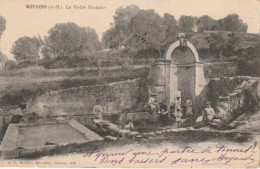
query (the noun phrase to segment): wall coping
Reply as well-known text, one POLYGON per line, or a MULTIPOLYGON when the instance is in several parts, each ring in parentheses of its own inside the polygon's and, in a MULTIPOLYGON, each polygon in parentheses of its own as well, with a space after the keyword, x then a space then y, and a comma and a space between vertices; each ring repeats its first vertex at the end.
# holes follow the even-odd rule
POLYGON ((47 92, 43 95, 47 94, 51 94, 52 93, 56 94, 60 92, 71 90, 80 89, 91 87, 95 87, 108 86, 112 86, 116 84, 121 84, 126 82, 130 82, 128 83, 140 80, 140 78, 135 78, 137 79, 131 79, 125 80, 114 82, 103 84, 91 85, 87 85, 75 87, 68 88, 64 89, 54 90, 45 91, 47 92))

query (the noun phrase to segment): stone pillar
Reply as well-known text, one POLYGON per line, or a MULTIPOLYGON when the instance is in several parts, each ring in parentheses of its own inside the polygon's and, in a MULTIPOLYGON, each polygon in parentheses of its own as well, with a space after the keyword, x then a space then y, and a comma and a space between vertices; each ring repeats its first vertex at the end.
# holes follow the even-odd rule
POLYGON ((176 75, 177 69, 177 65, 175 64, 171 64, 170 67, 170 83, 169 87, 170 85, 169 97, 169 101, 170 103, 175 102, 175 98, 179 95, 180 95, 180 94, 178 90, 178 77, 176 75))
POLYGON ((156 93, 158 102, 166 101, 167 105, 169 103, 169 99, 170 83, 170 66, 171 60, 158 60, 152 65, 150 73, 150 80, 151 84, 149 86, 149 95, 152 93, 156 93))
POLYGON ((198 96, 204 88, 206 85, 207 84, 204 76, 204 64, 201 62, 196 62, 195 64, 196 74, 195 79, 196 77, 195 81, 196 85, 195 83, 195 96, 198 96))

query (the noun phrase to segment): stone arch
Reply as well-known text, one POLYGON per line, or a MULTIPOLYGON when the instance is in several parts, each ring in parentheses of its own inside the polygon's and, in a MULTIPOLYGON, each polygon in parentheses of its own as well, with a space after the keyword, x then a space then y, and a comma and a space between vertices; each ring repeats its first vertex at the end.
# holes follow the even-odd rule
POLYGON ((171 44, 168 49, 165 53, 165 60, 170 61, 168 79, 169 77, 169 86, 170 87, 166 88, 166 93, 170 93, 168 95, 168 97, 171 103, 176 96, 181 96, 181 98, 185 100, 189 97, 194 98, 200 94, 200 93, 203 89, 206 83, 204 76, 204 69, 203 71, 204 64, 200 61, 198 53, 196 49, 192 43, 188 41, 186 41, 187 47, 187 49, 182 50, 181 47, 180 40, 177 40, 177 41, 171 44), (187 60, 183 58, 185 60, 178 60, 182 58, 182 54, 186 55, 186 51, 190 51, 187 53, 189 58, 191 59, 187 60), (180 58, 178 59, 179 56, 180 58))
MULTIPOLYGON (((178 47, 180 46, 180 41, 177 41, 172 44, 170 46, 167 51, 165 55, 165 59, 168 60, 172 60, 171 55, 174 50, 178 47)), ((194 55, 195 61, 196 62, 200 62, 198 53, 196 49, 192 43, 188 41, 187 42, 187 47, 190 48, 190 49, 194 55)))
POLYGON ((181 96, 181 98, 184 102, 187 98, 191 98, 193 103, 197 103, 198 99, 206 84, 206 81, 204 75, 204 64, 200 61, 198 53, 194 46, 191 42, 187 41, 187 48, 182 48, 180 44, 180 39, 170 45, 168 49, 164 54, 164 59, 157 60, 151 67, 150 73, 150 77, 152 83, 149 86, 149 92, 157 94, 158 101, 166 101, 167 105, 173 102, 174 103, 177 96, 181 96))

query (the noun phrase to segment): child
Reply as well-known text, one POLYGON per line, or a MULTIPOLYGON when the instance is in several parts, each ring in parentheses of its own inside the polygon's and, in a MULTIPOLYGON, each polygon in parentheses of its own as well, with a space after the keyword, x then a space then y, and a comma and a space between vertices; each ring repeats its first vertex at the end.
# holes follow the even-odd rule
POLYGON ((177 112, 175 113, 176 121, 178 125, 178 128, 180 126, 182 114, 180 110, 181 109, 177 109, 177 112))

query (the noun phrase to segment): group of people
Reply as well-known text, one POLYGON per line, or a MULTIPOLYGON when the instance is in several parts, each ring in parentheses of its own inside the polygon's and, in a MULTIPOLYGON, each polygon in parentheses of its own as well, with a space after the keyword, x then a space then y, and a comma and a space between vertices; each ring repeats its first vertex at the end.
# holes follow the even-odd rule
POLYGON ((168 110, 167 105, 163 102, 159 104, 156 98, 158 96, 154 93, 152 93, 147 105, 148 107, 148 112, 152 114, 153 116, 154 122, 157 122, 160 118, 161 123, 163 124, 167 123, 168 119, 168 110))
MULTIPOLYGON (((193 115, 192 108, 192 102, 190 98, 187 99, 184 106, 183 104, 182 106, 181 100, 179 96, 176 97, 175 102, 171 103, 170 108, 171 109, 170 112, 174 117, 175 115, 175 121, 176 121, 178 126, 182 125, 181 124, 181 118, 182 118, 184 114, 186 118, 193 115)), ((154 92, 153 94, 152 92, 151 97, 148 102, 149 110, 150 113, 154 115, 154 118, 158 118, 158 116, 160 120, 162 125, 166 125, 168 123, 169 115, 167 110, 167 106, 164 100, 162 103, 158 103, 156 98, 157 96, 154 92)))
MULTIPOLYGON (((161 104, 157 102, 157 98, 156 100, 157 95, 153 93, 152 93, 150 99, 148 103, 149 107, 149 112, 154 115, 155 120, 158 116, 160 120, 162 125, 163 125, 167 124, 168 120, 171 115, 173 115, 178 126, 180 126, 182 121, 183 116, 185 118, 193 117, 194 115, 192 107, 192 102, 190 97, 189 96, 183 105, 179 96, 176 97, 175 102, 171 103, 170 106, 170 114, 168 114, 167 107, 167 106, 164 101, 161 104)), ((206 126, 207 125, 211 123, 215 116, 215 112, 213 108, 211 107, 211 103, 207 102, 205 107, 201 114, 196 120, 196 127, 206 126)))
MULTIPOLYGON (((170 104, 170 111, 168 111, 168 107, 165 101, 158 103, 157 99, 157 95, 154 93, 152 93, 147 105, 148 105, 148 112, 152 114, 155 122, 159 122, 163 125, 161 126, 168 125, 169 123, 169 117, 174 115, 175 119, 176 124, 177 122, 178 128, 181 124, 183 116, 185 118, 193 117, 194 115, 192 107, 192 102, 190 97, 189 96, 183 105, 179 96, 177 96, 174 102, 170 104)), ((211 107, 211 103, 209 102, 208 102, 206 107, 203 111, 201 115, 196 120, 196 126, 198 127, 207 125, 214 119, 215 113, 214 109, 211 107)), ((123 128, 134 128, 133 121, 126 115, 130 112, 128 111, 124 111, 120 116, 118 121, 119 125, 123 128)), ((96 100, 96 104, 93 108, 93 113, 95 116, 95 118, 102 120, 102 115, 104 112, 103 108, 101 104, 100 100, 96 100)))

